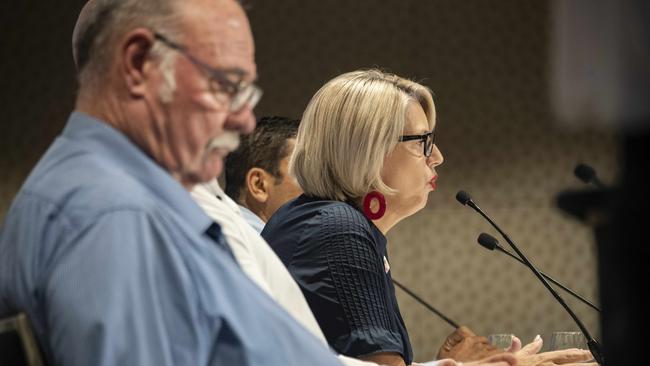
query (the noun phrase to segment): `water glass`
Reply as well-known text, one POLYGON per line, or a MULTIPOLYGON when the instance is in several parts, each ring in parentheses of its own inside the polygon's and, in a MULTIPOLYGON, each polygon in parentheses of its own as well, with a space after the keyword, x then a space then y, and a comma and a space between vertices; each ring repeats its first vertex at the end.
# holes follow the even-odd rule
POLYGON ((586 339, 581 332, 554 332, 551 337, 550 348, 551 351, 567 349, 571 348, 588 349, 586 339))
POLYGON ((511 347, 513 336, 513 334, 508 333, 506 334, 490 334, 487 338, 489 343, 494 346, 501 349, 507 349, 511 347))

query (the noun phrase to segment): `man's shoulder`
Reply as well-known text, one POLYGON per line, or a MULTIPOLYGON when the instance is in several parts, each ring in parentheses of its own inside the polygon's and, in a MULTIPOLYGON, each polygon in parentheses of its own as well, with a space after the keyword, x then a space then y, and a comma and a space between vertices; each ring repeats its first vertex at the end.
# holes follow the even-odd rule
POLYGON ((152 193, 145 185, 116 164, 98 154, 83 152, 64 157, 54 154, 46 154, 31 174, 21 189, 16 200, 27 199, 38 202, 45 202, 58 208, 60 212, 70 215, 79 215, 83 217, 91 217, 111 210, 130 209, 150 210, 156 204, 152 193))

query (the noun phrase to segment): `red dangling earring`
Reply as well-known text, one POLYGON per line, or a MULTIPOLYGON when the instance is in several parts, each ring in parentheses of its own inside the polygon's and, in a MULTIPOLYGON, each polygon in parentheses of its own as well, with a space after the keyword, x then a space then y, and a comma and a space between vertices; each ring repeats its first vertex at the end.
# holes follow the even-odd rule
POLYGON ((373 220, 377 220, 381 218, 385 214, 386 208, 386 200, 383 194, 376 191, 372 191, 364 196, 363 205, 363 212, 369 219, 373 220), (373 213, 371 209, 371 204, 373 199, 375 199, 378 201, 379 207, 377 211, 373 213))

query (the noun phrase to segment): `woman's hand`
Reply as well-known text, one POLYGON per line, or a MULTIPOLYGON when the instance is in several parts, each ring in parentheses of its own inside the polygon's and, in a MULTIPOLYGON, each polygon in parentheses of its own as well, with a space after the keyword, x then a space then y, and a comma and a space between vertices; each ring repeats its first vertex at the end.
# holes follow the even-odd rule
POLYGON ((488 357, 484 359, 478 361, 468 362, 458 362, 454 360, 450 359, 439 360, 434 366, 517 366, 516 358, 513 354, 504 352, 500 354, 488 357))
POLYGON ((459 361, 474 361, 483 359, 487 357, 503 353, 506 351, 497 348, 489 344, 485 337, 478 336, 467 327, 461 326, 448 336, 439 351, 437 358, 440 359, 450 358, 459 361))
POLYGON ((589 350, 571 349, 539 353, 543 345, 543 341, 541 337, 537 336, 533 341, 514 354, 516 357, 519 366, 550 366, 559 365, 570 366, 574 365, 585 366, 596 366, 598 363, 583 363, 593 359, 589 350))

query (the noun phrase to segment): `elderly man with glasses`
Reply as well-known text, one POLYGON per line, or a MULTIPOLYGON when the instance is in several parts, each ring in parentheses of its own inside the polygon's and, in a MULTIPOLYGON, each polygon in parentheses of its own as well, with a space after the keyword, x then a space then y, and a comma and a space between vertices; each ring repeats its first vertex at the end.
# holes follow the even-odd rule
POLYGON ((62 132, 36 166, 14 200, 0 234, 0 317, 19 311, 26 312, 50 364, 85 365, 338 365, 336 357, 256 286, 240 271, 217 225, 193 201, 188 192, 195 184, 210 180, 221 172, 225 155, 237 146, 238 134, 251 132, 256 124, 252 110, 262 93, 253 83, 256 78, 253 40, 248 21, 240 5, 232 0, 92 0, 82 10, 72 39, 80 87, 75 108, 62 132))

